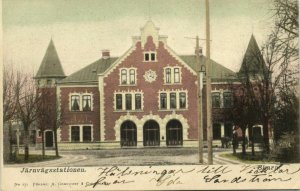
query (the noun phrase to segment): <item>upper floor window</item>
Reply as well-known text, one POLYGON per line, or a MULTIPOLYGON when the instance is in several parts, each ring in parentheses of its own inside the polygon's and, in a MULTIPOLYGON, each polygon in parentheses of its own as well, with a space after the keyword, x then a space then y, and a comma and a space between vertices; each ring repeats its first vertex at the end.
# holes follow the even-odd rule
POLYGON ((121 72, 121 84, 127 84, 127 70, 126 69, 122 69, 121 72))
POLYGON ((212 107, 215 108, 220 108, 221 105, 220 94, 219 92, 213 92, 212 95, 212 107))
POLYGON ((71 94, 70 99, 70 110, 73 111, 92 111, 92 94, 83 94, 78 93, 74 94, 71 94))
POLYGON ((127 92, 125 93, 116 93, 115 96, 115 110, 121 111, 136 110, 142 110, 142 103, 143 97, 141 93, 139 92, 127 92))
POLYGON ((233 105, 233 99, 232 92, 224 92, 223 95, 223 102, 224 108, 231 108, 233 105))
POLYGON ((80 105, 79 107, 80 103, 80 96, 78 95, 72 95, 71 98, 71 110, 74 111, 79 111, 80 109, 80 105))
POLYGON ((120 84, 123 85, 135 85, 136 83, 136 69, 134 68, 122 68, 120 71, 120 84))
POLYGON ((169 67, 165 68, 165 75, 164 80, 165 84, 173 84, 180 83, 181 81, 181 71, 179 67, 169 67))
POLYGON ((130 84, 135 84, 135 70, 134 69, 130 69, 129 72, 129 80, 130 84))
POLYGON ((186 93, 184 92, 182 92, 178 95, 180 96, 179 101, 179 105, 181 109, 186 108, 186 93))
POLYGON ((135 108, 136 110, 140 110, 141 108, 141 103, 142 105, 141 100, 141 94, 135 94, 135 108))
POLYGON ((122 94, 116 94, 116 110, 122 110, 122 94))
POLYGON ((47 84, 49 87, 52 83, 52 80, 47 79, 49 80, 47 80, 47 84))
POLYGON ((166 83, 171 83, 171 68, 166 68, 165 73, 166 73, 165 80, 166 83))
POLYGON ((167 109, 167 94, 165 93, 161 93, 160 96, 160 108, 163 109, 167 109))
POLYGON ((174 68, 174 83, 180 83, 180 79, 179 68, 174 68))
POLYGON ((91 111, 91 96, 89 95, 83 95, 83 99, 82 97, 83 103, 83 111, 91 111))
POLYGON ((146 52, 144 52, 144 61, 148 62, 151 61, 157 61, 157 57, 156 59, 157 55, 156 57, 156 52, 150 51, 146 52))
POLYGON ((132 95, 130 94, 126 94, 126 110, 131 110, 132 108, 132 95))
POLYGON ((177 92, 161 92, 159 96, 160 96, 160 99, 159 108, 163 110, 174 109, 186 109, 187 107, 187 94, 186 92, 179 91, 177 92))

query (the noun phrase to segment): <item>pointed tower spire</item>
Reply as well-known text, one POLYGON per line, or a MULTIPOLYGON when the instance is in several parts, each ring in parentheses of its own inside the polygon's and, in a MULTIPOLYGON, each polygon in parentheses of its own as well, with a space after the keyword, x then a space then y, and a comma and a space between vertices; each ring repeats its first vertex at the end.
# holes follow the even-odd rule
POLYGON ((265 64, 259 47, 255 38, 253 34, 252 34, 246 51, 244 55, 243 61, 241 67, 239 71, 240 74, 245 74, 245 72, 247 72, 251 74, 263 74, 263 67, 265 67, 265 64))
POLYGON ((51 39, 45 54, 35 78, 62 78, 66 77, 64 72, 60 61, 53 41, 51 36, 51 39))

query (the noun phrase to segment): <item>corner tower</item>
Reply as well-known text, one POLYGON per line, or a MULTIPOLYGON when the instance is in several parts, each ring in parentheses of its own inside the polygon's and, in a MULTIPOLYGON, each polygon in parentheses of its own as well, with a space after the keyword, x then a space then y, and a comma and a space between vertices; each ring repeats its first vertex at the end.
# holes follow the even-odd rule
POLYGON ((37 83, 39 87, 54 87, 56 83, 66 77, 64 72, 59 58, 55 47, 52 38, 45 53, 45 54, 38 71, 35 77, 37 83))

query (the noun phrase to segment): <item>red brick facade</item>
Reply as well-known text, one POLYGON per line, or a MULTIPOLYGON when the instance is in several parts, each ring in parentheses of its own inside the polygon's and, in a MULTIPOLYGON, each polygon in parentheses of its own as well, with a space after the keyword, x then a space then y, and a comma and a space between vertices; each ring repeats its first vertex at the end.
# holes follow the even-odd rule
MULTIPOLYGON (((189 125, 188 134, 188 139, 197 139, 197 118, 198 114, 197 109, 197 99, 197 84, 196 86, 197 76, 187 69, 188 66, 181 63, 169 53, 164 44, 161 40, 157 48, 149 36, 148 40, 143 49, 140 42, 135 44, 135 50, 111 72, 108 76, 104 78, 105 87, 104 88, 105 102, 104 106, 105 110, 105 140, 115 140, 115 133, 113 128, 116 122, 122 115, 126 115, 128 111, 115 111, 114 106, 114 92, 131 91, 138 90, 143 92, 143 97, 144 107, 143 111, 137 112, 132 112, 129 114, 137 116, 138 119, 150 114, 157 115, 162 119, 167 115, 173 113, 180 114, 187 119, 189 125), (180 110, 159 111, 159 90, 187 90, 187 97, 188 109, 180 110), (177 66, 181 67, 181 77, 182 79, 180 84, 164 85, 164 66, 177 66), (137 84, 133 86, 122 86, 119 81, 120 73, 120 68, 129 68, 133 67, 137 68, 137 84), (144 51, 156 51, 157 55, 157 61, 151 62, 144 62, 144 51), (146 82, 143 76, 148 69, 156 72, 157 76, 156 80, 153 83, 146 82)), ((163 129, 167 127, 159 127, 163 129)))
POLYGON ((70 126, 79 125, 85 124, 94 126, 93 127, 93 136, 92 140, 95 142, 99 142, 100 140, 100 123, 99 114, 100 116, 99 110, 100 112, 99 105, 99 92, 98 87, 60 87, 60 99, 62 114, 63 122, 64 120, 61 130, 61 136, 60 138, 62 142, 69 142, 70 138, 69 136, 70 134, 70 126), (73 93, 79 94, 86 93, 90 93, 92 96, 92 111, 71 111, 70 108, 70 95, 73 93))
MULTIPOLYGON (((145 27, 141 29, 141 36, 133 37, 133 45, 122 57, 116 58, 110 57, 110 53, 107 49, 102 51, 102 58, 57 83, 56 92, 63 122, 58 133, 58 139, 60 143, 97 143, 100 148, 106 144, 117 146, 160 146, 179 145, 188 146, 188 142, 196 141, 198 137, 198 120, 199 114, 197 102, 197 79, 195 55, 179 56, 168 47, 165 36, 160 36, 152 21, 148 21, 145 27), (85 110, 84 104, 91 103, 91 109, 85 110), (136 94, 139 94, 141 102, 136 101, 136 94), (162 103, 168 106, 162 107, 162 103), (136 142, 131 144, 129 140, 136 142)), ((211 60, 213 72, 212 94, 216 93, 221 96, 217 98, 220 105, 212 108, 213 119, 214 139, 219 140, 226 136, 231 137, 234 125, 232 118, 232 108, 225 106, 225 92, 232 92, 232 84, 226 82, 226 75, 233 76, 234 72, 211 60)), ((206 141, 206 93, 204 84, 202 95, 203 102, 202 106, 203 132, 204 137, 206 141)), ((205 64, 206 57, 201 54, 200 59, 201 65, 205 64)), ((54 44, 51 40, 50 46, 56 55, 54 44)), ((43 73, 41 69, 40 73, 41 77, 43 73)))

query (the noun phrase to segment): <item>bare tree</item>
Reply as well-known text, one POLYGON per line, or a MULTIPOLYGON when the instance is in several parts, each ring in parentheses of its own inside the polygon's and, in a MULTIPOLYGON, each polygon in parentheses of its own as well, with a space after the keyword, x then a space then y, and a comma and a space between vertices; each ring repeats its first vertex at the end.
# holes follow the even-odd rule
POLYGON ((238 76, 238 80, 240 83, 240 85, 234 85, 233 88, 235 93, 234 96, 234 103, 232 111, 233 115, 233 120, 235 125, 241 128, 242 132, 242 154, 245 155, 246 153, 246 134, 247 128, 250 132, 249 135, 250 135, 249 139, 250 138, 252 150, 252 155, 254 155, 254 141, 253 137, 252 130, 253 125, 258 123, 259 119, 259 107, 258 96, 259 96, 255 90, 254 91, 256 84, 250 81, 250 72, 246 66, 244 71, 243 74, 239 74, 238 76))
POLYGON ((16 87, 15 85, 16 99, 17 104, 16 108, 18 121, 19 119, 22 124, 24 129, 24 143, 25 151, 24 160, 28 162, 29 154, 29 138, 30 140, 29 134, 30 126, 36 121, 38 116, 37 113, 37 108, 39 104, 40 100, 40 96, 37 91, 34 80, 33 80, 32 76, 18 72, 16 78, 16 87))
POLYGON ((13 138, 12 131, 12 121, 15 117, 16 111, 16 104, 15 83, 15 74, 13 70, 8 68, 4 66, 3 75, 3 118, 4 128, 8 128, 9 140, 9 154, 10 160, 11 160, 13 156, 13 152, 12 143, 13 141, 12 136, 13 138))
POLYGON ((294 53, 292 54, 298 54, 299 46, 298 48, 299 27, 299 17, 298 0, 274 0, 274 9, 273 7, 275 22, 275 27, 279 29, 281 34, 280 38, 282 42, 289 43, 291 43, 288 41, 293 41, 293 44, 288 48, 292 49, 289 51, 294 53))

